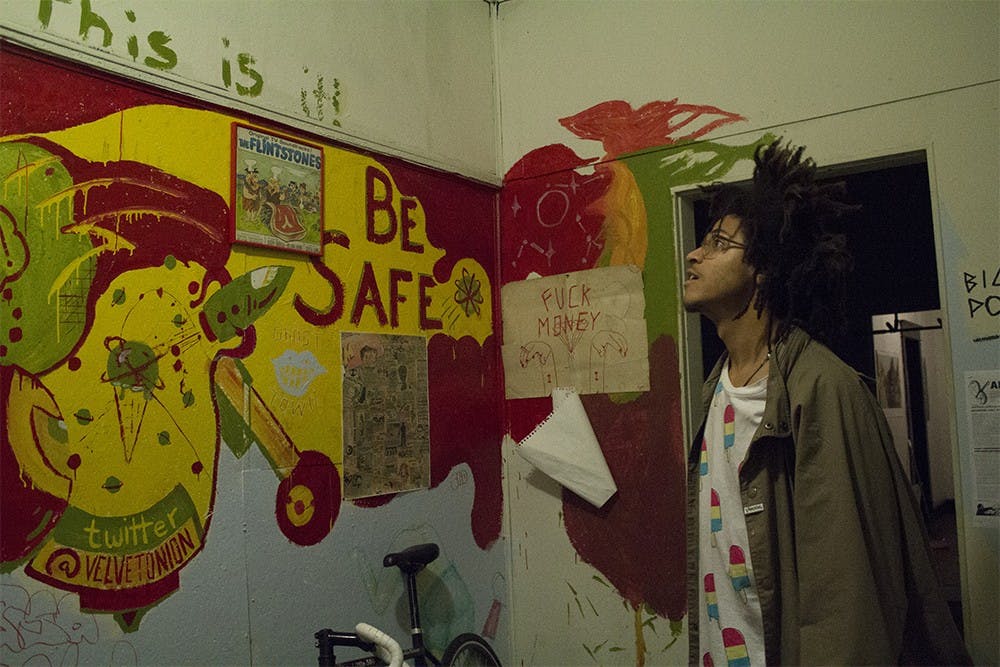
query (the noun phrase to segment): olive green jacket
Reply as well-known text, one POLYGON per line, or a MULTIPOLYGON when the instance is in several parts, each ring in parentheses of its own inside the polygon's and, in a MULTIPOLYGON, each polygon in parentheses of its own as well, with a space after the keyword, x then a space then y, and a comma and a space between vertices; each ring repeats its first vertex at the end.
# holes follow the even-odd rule
MULTIPOLYGON (((795 328, 771 351, 765 411, 739 472, 753 571, 762 609, 767 664, 824 664, 847 665, 908 663, 967 664, 971 662, 940 591, 929 557, 926 534, 909 486, 904 477, 882 411, 856 373, 827 348, 795 328)), ((691 664, 700 664, 698 624, 698 469, 703 423, 690 452, 688 478, 688 597, 691 664)), ((706 415, 724 360, 720 360, 705 384, 703 394, 706 415)))

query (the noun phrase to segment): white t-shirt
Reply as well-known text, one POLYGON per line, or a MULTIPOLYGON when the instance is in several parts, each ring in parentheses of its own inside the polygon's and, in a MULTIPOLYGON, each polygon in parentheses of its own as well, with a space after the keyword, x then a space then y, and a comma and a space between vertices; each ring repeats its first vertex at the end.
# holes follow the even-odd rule
POLYGON ((730 381, 727 362, 716 387, 706 422, 699 469, 699 558, 700 594, 699 650, 703 665, 734 667, 765 665, 762 617, 750 555, 738 474, 751 439, 762 419, 767 390, 766 378, 746 387, 734 387, 730 381))

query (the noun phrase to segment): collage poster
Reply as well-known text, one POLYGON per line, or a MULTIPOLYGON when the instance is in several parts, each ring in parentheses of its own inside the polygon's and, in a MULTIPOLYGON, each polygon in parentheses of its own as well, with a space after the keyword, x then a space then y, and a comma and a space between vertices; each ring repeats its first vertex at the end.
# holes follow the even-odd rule
POLYGON ((366 333, 341 332, 343 368, 343 474, 345 499, 353 499, 430 487, 428 390, 426 341, 424 337, 366 333))

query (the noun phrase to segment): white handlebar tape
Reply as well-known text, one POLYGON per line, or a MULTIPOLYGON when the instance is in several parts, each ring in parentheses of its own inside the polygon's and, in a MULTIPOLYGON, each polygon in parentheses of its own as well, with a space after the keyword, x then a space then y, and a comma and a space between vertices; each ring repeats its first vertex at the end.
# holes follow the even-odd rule
POLYGON ((401 667, 403 663, 403 652, 398 642, 389 635, 382 631, 366 623, 358 623, 355 628, 355 631, 359 637, 376 645, 376 655, 387 663, 389 667, 401 667))

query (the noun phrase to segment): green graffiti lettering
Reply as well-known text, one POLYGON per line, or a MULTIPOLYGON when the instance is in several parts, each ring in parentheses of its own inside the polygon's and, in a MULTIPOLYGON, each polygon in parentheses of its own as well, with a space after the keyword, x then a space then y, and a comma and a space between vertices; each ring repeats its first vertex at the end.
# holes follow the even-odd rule
POLYGON ((238 94, 242 96, 255 97, 260 95, 263 90, 264 81, 259 72, 252 67, 256 62, 252 55, 248 53, 239 53, 237 60, 240 72, 253 80, 254 84, 248 87, 237 82, 236 87, 238 94))
POLYGON ((81 12, 79 32, 80 36, 86 41, 91 28, 97 28, 101 30, 103 34, 102 46, 107 47, 111 45, 113 34, 107 22, 104 18, 92 11, 91 6, 91 0, 81 0, 81 12))
POLYGON ((161 70, 169 70, 175 67, 178 61, 176 52, 166 45, 171 41, 171 37, 161 31, 153 31, 147 36, 147 41, 152 49, 161 58, 146 57, 144 63, 151 68, 161 70))

